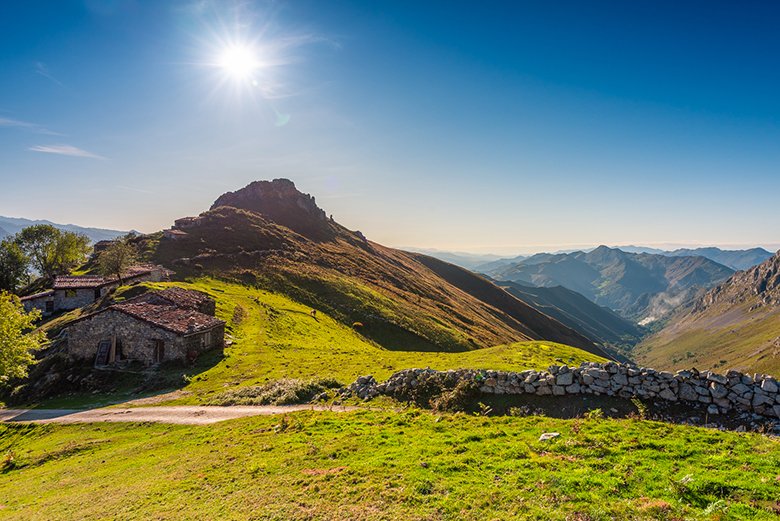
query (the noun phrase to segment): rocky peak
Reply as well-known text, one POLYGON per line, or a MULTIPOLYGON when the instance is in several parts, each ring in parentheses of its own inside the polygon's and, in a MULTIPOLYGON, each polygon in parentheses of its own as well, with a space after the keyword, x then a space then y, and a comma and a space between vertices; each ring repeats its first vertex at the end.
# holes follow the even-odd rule
POLYGON ((746 270, 738 272, 725 282, 704 295, 696 305, 695 310, 700 311, 718 302, 738 303, 755 300, 754 307, 769 305, 775 306, 780 305, 780 251, 764 262, 746 270))
POLYGON ((313 240, 325 240, 333 237, 333 230, 324 211, 317 206, 314 197, 299 191, 293 182, 287 179, 275 179, 271 181, 256 181, 239 190, 221 195, 212 206, 211 210, 226 206, 247 210, 257 213, 274 222, 290 229, 313 240))

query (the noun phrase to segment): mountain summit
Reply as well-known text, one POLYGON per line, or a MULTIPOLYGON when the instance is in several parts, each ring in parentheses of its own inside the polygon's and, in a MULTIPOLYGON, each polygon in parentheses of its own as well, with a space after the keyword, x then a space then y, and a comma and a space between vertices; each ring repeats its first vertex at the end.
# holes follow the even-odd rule
POLYGON ((425 351, 462 351, 525 340, 547 340, 585 349, 602 357, 606 354, 588 338, 507 293, 487 280, 459 267, 422 255, 386 247, 366 239, 360 232, 351 231, 328 218, 312 197, 297 190, 291 180, 278 179, 251 183, 247 187, 220 196, 209 210, 197 216, 179 219, 171 230, 166 230, 155 249, 154 261, 176 269, 180 276, 216 276, 279 292, 348 324, 358 324, 362 335, 389 349, 425 351))
POLYGON ((272 181, 255 181, 245 187, 234 192, 228 192, 220 196, 209 209, 214 210, 220 207, 231 207, 255 212, 278 224, 286 227, 312 240, 327 240, 333 238, 334 232, 324 211, 317 206, 315 198, 298 190, 293 182, 287 179, 280 178, 272 181))

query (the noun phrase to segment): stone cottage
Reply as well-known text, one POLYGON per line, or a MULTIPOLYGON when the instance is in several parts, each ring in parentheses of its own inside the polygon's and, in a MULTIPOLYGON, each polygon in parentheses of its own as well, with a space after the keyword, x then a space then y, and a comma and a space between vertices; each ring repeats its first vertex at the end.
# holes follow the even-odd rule
POLYGON ((225 322, 191 307, 180 307, 171 301, 174 297, 200 305, 202 310, 207 305, 205 301, 210 301, 212 310, 214 301, 204 294, 174 288, 178 291, 154 292, 126 302, 114 305, 76 320, 67 327, 67 350, 74 358, 93 360, 96 367, 123 366, 135 361, 147 366, 170 360, 193 361, 199 354, 212 349, 223 349, 225 322))
POLYGON ((163 290, 149 292, 129 300, 126 302, 146 302, 158 305, 165 305, 194 310, 204 314, 214 316, 216 309, 216 304, 214 300, 206 294, 199 291, 189 290, 177 287, 171 287, 163 290))
MULTIPOLYGON (((38 308, 45 317, 59 311, 68 311, 90 305, 121 284, 117 277, 106 277, 95 275, 85 275, 83 276, 61 276, 56 278, 51 290, 21 298, 26 311, 38 308)), ((172 272, 160 266, 135 266, 129 269, 122 282, 126 284, 132 284, 150 281, 157 282, 168 279, 172 272)))

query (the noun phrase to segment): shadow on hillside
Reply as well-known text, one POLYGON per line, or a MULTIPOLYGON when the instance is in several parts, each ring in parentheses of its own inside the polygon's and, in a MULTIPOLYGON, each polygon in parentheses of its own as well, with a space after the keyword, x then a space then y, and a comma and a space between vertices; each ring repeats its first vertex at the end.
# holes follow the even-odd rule
POLYGON ((389 350, 396 351, 425 352, 463 352, 468 350, 463 347, 465 346, 457 345, 448 346, 444 345, 437 345, 399 326, 387 322, 381 323, 376 323, 372 322, 356 329, 361 335, 389 350))
POLYGON ((152 369, 96 369, 90 364, 74 364, 60 353, 42 359, 33 369, 23 383, 18 384, 11 395, 1 397, 9 407, 22 407, 28 409, 89 409, 125 403, 140 399, 149 399, 180 390, 192 379, 216 366, 225 357, 221 352, 215 350, 202 354, 192 365, 176 362, 166 363, 152 369))

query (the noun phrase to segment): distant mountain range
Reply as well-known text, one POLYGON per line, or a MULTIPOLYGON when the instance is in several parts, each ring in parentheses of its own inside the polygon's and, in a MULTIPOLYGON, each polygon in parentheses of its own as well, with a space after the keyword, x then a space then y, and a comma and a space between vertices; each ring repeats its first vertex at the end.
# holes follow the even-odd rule
POLYGON ((468 269, 472 269, 490 262, 499 260, 501 257, 495 254, 479 254, 464 252, 452 252, 433 249, 418 248, 412 247, 403 247, 404 250, 418 253, 422 253, 430 256, 468 269))
POLYGON ((637 246, 622 246, 618 249, 631 253, 646 253, 677 257, 686 256, 702 256, 723 265, 738 271, 747 269, 761 263, 770 258, 774 254, 764 249, 759 247, 741 250, 724 250, 716 247, 684 248, 677 249, 670 251, 652 248, 637 246))
POLYGON ((24 228, 34 225, 43 224, 51 225, 61 230, 74 232, 86 235, 93 243, 105 240, 112 240, 129 232, 106 229, 83 227, 71 224, 60 224, 45 220, 33 220, 22 218, 16 218, 0 216, 0 239, 17 233, 24 228))
MULTIPOLYGON (((739 250, 724 250, 716 247, 682 248, 671 250, 667 250, 649 247, 629 245, 615 247, 627 253, 647 253, 674 257, 685 256, 702 256, 735 270, 743 270, 756 265, 766 260, 772 256, 771 252, 759 247, 739 250)), ((454 252, 429 249, 405 248, 410 251, 420 252, 481 273, 487 273, 502 266, 507 266, 521 261, 531 255, 520 255, 513 257, 504 257, 494 254, 475 254, 464 252, 454 252)), ((554 254, 567 253, 574 253, 578 251, 589 252, 593 249, 584 249, 582 250, 563 250, 551 252, 554 254)))
POLYGON ((494 279, 539 287, 563 286, 583 295, 597 304, 608 307, 628 319, 648 322, 663 316, 688 301, 703 289, 709 288, 728 278, 735 270, 701 256, 684 256, 676 257, 654 254, 625 252, 619 249, 601 246, 591 251, 557 254, 538 254, 515 263, 489 270, 485 273, 494 279))
POLYGON ((673 316, 663 329, 645 340, 636 348, 635 355, 638 361, 660 368, 674 368, 695 366, 700 369, 717 368, 721 370, 730 368, 776 374, 780 372, 780 252, 774 256, 749 270, 738 272, 725 282, 712 289, 673 316))

